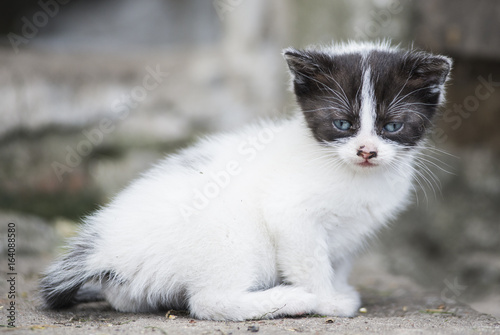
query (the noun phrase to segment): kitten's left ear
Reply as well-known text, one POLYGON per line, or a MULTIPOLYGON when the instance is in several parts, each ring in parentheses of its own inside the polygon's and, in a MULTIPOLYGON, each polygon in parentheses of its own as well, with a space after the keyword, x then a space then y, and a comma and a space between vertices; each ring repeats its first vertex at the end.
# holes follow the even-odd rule
POLYGON ((438 85, 443 85, 446 81, 450 72, 452 65, 452 60, 447 57, 439 55, 426 54, 418 60, 416 66, 413 70, 413 76, 438 85))

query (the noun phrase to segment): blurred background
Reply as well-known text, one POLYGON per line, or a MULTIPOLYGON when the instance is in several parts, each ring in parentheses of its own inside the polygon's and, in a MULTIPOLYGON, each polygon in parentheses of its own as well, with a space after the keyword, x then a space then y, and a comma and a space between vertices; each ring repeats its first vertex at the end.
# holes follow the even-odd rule
POLYGON ((18 230, 18 254, 50 256, 62 236, 70 234, 81 218, 107 202, 133 179, 159 159, 207 134, 237 128, 260 117, 280 117, 295 111, 293 96, 288 90, 288 74, 280 53, 283 48, 351 39, 370 40, 390 38, 393 42, 451 56, 455 62, 448 90, 448 102, 431 137, 434 156, 428 163, 439 181, 423 181, 424 191, 417 192, 418 201, 388 229, 384 231, 358 265, 352 280, 363 283, 356 276, 369 278, 371 272, 381 271, 393 276, 403 276, 426 288, 440 292, 442 300, 463 300, 480 311, 500 315, 500 2, 493 0, 340 0, 336 1, 274 0, 150 0, 146 1, 120 0, 19 0, 0 3, 0 221, 2 225, 0 248, 5 254, 6 222, 16 222, 18 230))

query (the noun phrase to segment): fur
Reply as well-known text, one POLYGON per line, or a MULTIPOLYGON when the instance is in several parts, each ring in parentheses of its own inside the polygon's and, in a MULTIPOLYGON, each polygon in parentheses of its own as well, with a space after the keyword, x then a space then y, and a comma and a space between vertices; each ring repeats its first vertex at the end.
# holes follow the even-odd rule
POLYGON ((360 296, 347 282, 351 260, 364 246, 367 240, 397 215, 409 203, 415 169, 415 159, 437 108, 443 102, 444 86, 451 64, 448 58, 420 52, 404 51, 384 44, 350 44, 300 50, 288 48, 283 53, 291 72, 294 90, 301 112, 287 120, 255 124, 233 133, 212 136, 187 149, 165 159, 122 192, 108 205, 86 219, 78 235, 69 245, 69 252, 50 267, 41 282, 41 294, 48 308, 64 308, 78 302, 78 290, 89 285, 97 286, 107 301, 118 311, 145 312, 166 309, 188 309, 194 318, 218 320, 240 320, 312 313, 340 316, 354 316, 360 305, 360 296), (387 123, 403 123, 400 131, 387 132, 387 123), (343 131, 335 126, 339 119, 352 127, 343 131))

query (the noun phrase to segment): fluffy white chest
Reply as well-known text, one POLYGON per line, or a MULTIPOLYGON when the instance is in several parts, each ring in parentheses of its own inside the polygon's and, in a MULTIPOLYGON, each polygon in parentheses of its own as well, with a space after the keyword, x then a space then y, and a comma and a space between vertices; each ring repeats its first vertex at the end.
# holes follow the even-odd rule
MULTIPOLYGON (((388 176, 380 174, 358 176, 332 172, 329 178, 321 175, 321 171, 311 171, 305 176, 289 179, 281 182, 288 185, 285 192, 284 186, 277 186, 281 191, 266 199, 268 211, 267 215, 271 225, 285 226, 290 225, 290 229, 294 229, 295 224, 302 229, 318 229, 322 232, 331 254, 343 257, 353 253, 363 246, 367 238, 374 234, 392 218, 404 208, 408 201, 411 185, 409 180, 392 188, 388 187, 385 180, 388 176), (295 180, 293 185, 289 185, 291 180, 295 180)), ((279 232, 287 230, 283 228, 279 232)))

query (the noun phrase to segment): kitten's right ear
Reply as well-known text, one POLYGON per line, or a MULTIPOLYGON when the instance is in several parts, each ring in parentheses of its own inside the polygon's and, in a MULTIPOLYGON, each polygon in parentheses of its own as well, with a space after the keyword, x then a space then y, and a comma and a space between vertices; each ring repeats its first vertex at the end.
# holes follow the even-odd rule
POLYGON ((318 65, 315 63, 313 58, 310 53, 292 48, 287 48, 283 50, 282 54, 286 61, 293 77, 295 83, 302 84, 306 82, 308 78, 310 79, 319 69, 318 65))

